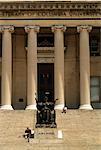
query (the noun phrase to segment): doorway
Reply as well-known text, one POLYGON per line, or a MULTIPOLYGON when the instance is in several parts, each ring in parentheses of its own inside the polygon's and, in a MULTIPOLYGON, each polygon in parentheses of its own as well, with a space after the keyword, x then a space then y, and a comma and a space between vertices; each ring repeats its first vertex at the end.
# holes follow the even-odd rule
POLYGON ((49 98, 48 99, 48 101, 53 101, 54 99, 54 64, 52 63, 38 63, 38 70, 37 68, 38 72, 38 89, 37 87, 38 91, 38 101, 44 101, 45 97, 49 98))

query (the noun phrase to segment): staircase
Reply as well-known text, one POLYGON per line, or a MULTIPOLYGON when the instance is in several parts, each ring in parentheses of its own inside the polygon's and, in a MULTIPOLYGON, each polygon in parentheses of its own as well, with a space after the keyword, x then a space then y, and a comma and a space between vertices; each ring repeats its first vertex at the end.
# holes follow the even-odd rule
POLYGON ((101 150, 101 110, 86 111, 82 110, 67 110, 67 113, 61 113, 61 111, 56 111, 56 117, 57 127, 56 129, 52 128, 35 128, 35 124, 36 120, 35 121, 36 116, 36 112, 35 111, 25 110, 20 110, 8 111, 0 110, 0 150, 101 150), (22 135, 23 135, 26 128, 27 127, 29 127, 35 131, 35 138, 30 140, 29 144, 26 139, 24 139, 22 135), (63 133, 62 134, 62 138, 59 138, 59 132, 63 133))

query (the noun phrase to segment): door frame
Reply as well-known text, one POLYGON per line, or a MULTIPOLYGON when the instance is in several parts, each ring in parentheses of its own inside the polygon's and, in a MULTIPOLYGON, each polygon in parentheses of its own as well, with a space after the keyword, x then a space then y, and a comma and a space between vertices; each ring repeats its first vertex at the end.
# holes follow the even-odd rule
POLYGON ((41 101, 42 98, 42 102, 46 95, 47 96, 48 96, 49 101, 53 101, 54 99, 54 63, 38 63, 37 66, 37 78, 38 76, 37 81, 37 90, 38 96, 37 94, 38 98, 38 101, 41 101), (44 76, 43 83, 39 83, 41 82, 40 79, 43 73, 44 76), (45 83, 45 81, 46 75, 49 75, 50 77, 50 78, 48 81, 47 78, 45 83))

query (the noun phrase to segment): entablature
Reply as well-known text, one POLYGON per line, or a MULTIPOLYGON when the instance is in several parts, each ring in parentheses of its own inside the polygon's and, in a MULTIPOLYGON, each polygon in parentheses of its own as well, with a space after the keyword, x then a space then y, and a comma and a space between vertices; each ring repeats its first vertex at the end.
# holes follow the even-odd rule
POLYGON ((84 16, 97 17, 101 17, 101 3, 99 2, 82 2, 78 1, 72 2, 61 2, 57 1, 51 2, 47 1, 47 4, 45 1, 37 2, 33 1, 35 2, 0 2, 0 17, 37 17, 71 17, 84 16))

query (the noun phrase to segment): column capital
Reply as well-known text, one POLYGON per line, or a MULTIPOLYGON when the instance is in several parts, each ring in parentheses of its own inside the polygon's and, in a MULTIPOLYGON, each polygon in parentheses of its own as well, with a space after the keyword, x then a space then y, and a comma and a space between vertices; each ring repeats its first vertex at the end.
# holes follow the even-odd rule
POLYGON ((29 33, 32 28, 35 32, 39 32, 40 27, 37 25, 33 26, 35 25, 32 26, 28 25, 26 26, 25 27, 25 32, 29 33))
POLYGON ((54 32, 58 30, 60 30, 64 32, 65 32, 66 28, 66 26, 62 25, 54 25, 51 27, 52 31, 53 32, 54 32))
POLYGON ((7 30, 12 33, 14 32, 14 26, 10 25, 5 26, 7 25, 5 25, 1 25, 3 26, 0 26, 0 32, 2 33, 7 30))
POLYGON ((86 25, 79 25, 81 26, 77 26, 77 32, 82 32, 83 30, 87 30, 89 33, 92 29, 92 26, 86 25))

